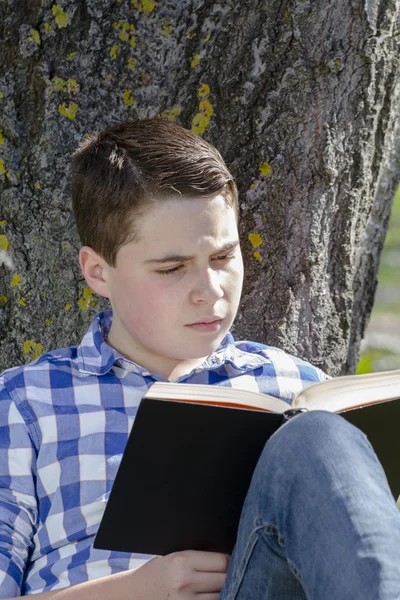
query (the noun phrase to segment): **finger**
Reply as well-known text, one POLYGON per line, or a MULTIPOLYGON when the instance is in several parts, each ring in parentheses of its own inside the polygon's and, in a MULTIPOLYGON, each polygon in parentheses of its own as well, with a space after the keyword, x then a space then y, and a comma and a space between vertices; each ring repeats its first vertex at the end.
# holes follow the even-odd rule
POLYGON ((228 569, 230 559, 230 555, 222 553, 189 550, 185 551, 193 560, 192 565, 195 570, 199 571, 226 573, 228 569))
POLYGON ((196 594, 209 593, 220 593, 225 583, 227 575, 224 573, 210 573, 201 572, 192 575, 192 588, 196 594))

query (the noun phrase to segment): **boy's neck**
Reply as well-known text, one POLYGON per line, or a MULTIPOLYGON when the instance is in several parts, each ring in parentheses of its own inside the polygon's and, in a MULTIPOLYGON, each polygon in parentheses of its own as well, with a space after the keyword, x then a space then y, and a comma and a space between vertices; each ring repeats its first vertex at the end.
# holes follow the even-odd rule
POLYGON ((109 346, 118 352, 128 360, 134 362, 151 373, 160 375, 170 381, 174 381, 186 374, 188 374, 195 368, 203 364, 207 357, 205 357, 188 361, 183 361, 173 366, 160 365, 155 362, 150 364, 146 359, 140 359, 127 356, 126 352, 121 351, 109 336, 109 337, 103 339, 109 346))

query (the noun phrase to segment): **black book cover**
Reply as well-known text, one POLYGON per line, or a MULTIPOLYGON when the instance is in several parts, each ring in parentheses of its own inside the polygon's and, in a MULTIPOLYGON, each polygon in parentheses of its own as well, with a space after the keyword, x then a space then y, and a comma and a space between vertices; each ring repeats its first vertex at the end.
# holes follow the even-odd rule
POLYGON ((400 494, 400 399, 393 399, 369 405, 365 405, 360 408, 338 413, 349 422, 363 431, 366 435, 384 469, 391 491, 396 501, 400 494))
POLYGON ((235 542, 242 507, 258 459, 266 442, 282 423, 283 415, 261 411, 209 405, 201 405, 144 398, 140 404, 94 544, 94 548, 149 554, 163 555, 187 549, 231 553, 235 542))

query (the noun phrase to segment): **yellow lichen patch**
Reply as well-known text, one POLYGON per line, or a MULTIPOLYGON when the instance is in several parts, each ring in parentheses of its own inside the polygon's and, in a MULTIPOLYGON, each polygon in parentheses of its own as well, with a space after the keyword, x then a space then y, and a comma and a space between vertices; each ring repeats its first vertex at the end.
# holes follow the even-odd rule
POLYGON ((4 137, 2 130, 0 130, 0 145, 3 145, 5 140, 4 137))
POLYGON ((46 296, 45 292, 41 291, 40 294, 44 299, 46 296))
POLYGON ((21 306, 25 307, 27 306, 27 302, 26 302, 25 298, 20 298, 19 297, 18 302, 21 306))
POLYGON ((260 246, 263 242, 261 235, 257 233, 250 233, 249 235, 248 233, 248 238, 253 248, 256 248, 260 246))
POLYGON ((35 188, 40 190, 41 188, 41 187, 40 183, 36 183, 35 186, 35 188))
POLYGON ((0 159, 0 174, 4 174, 6 173, 5 164, 4 166, 4 161, 0 159))
POLYGON ((214 111, 212 106, 207 99, 199 103, 199 111, 193 119, 192 124, 191 130, 195 133, 200 134, 204 133, 205 130, 209 123, 211 117, 214 111))
POLYGON ((11 281, 11 287, 16 287, 16 286, 20 285, 21 281, 21 276, 20 274, 16 274, 11 281))
POLYGON ((271 166, 266 162, 264 162, 260 165, 259 170, 262 174, 264 176, 268 175, 271 171, 271 166))
POLYGON ((66 58, 67 61, 69 61, 77 55, 77 53, 78 52, 74 51, 70 53, 66 58))
POLYGON ((3 92, 0 92, 0 99, 4 98, 4 96, 3 92))
POLYGON ((61 247, 62 245, 62 249, 71 249, 72 245, 67 242, 62 242, 61 247))
POLYGON ((114 21, 113 26, 115 29, 119 29, 121 26, 119 22, 115 22, 114 21))
POLYGON ((0 296, 0 306, 5 306, 5 304, 6 304, 8 300, 6 296, 0 296))
POLYGON ((266 222, 267 221, 267 217, 265 215, 262 220, 266 222))
POLYGON ((137 40, 135 36, 132 36, 130 40, 130 47, 135 48, 136 46, 137 40))
POLYGON ((76 114, 78 106, 79 105, 73 102, 68 105, 65 103, 60 104, 58 108, 59 113, 65 117, 71 119, 71 120, 75 119, 76 114))
POLYGON ((253 183, 251 184, 249 189, 253 189, 255 186, 255 184, 253 183))
POLYGON ((52 320, 48 319, 47 318, 45 322, 47 326, 50 326, 53 322, 52 320))
POLYGON ((338 66, 339 65, 341 64, 341 60, 340 59, 336 59, 335 62, 338 66))
POLYGON ((198 54, 195 54, 191 62, 191 68, 195 68, 200 62, 200 58, 198 54))
POLYGON ((39 45, 41 45, 41 40, 39 31, 35 29, 32 29, 32 34, 29 38, 29 40, 33 41, 39 45))
MULTIPOLYGON (((133 38, 136 30, 134 24, 131 24, 127 22, 122 24, 122 29, 119 34, 119 38, 120 40, 125 42, 129 40, 131 36, 133 38)), ((136 38, 134 38, 135 40, 135 46, 136 44, 136 38)))
POLYGON ((32 354, 31 359, 34 360, 40 357, 43 353, 43 346, 41 343, 37 343, 33 340, 26 340, 24 343, 24 353, 27 354, 32 354))
POLYGON ((44 26, 47 32, 51 32, 52 30, 52 28, 50 24, 48 23, 44 23, 44 26))
POLYGON ((0 226, 4 225, 7 221, 6 220, 2 220, 1 222, 0 220, 0 226))
POLYGON ((61 78, 57 77, 56 77, 51 80, 45 80, 50 84, 47 86, 47 90, 49 93, 54 91, 56 92, 60 92, 64 91, 66 82, 61 78))
POLYGON ((148 14, 152 12, 154 9, 157 3, 153 0, 131 0, 131 3, 135 9, 144 14, 148 14))
POLYGON ((133 104, 134 100, 133 97, 133 93, 131 89, 126 89, 123 93, 123 98, 124 104, 129 106, 133 104))
POLYGON ((165 25, 165 23, 162 27, 162 31, 164 36, 167 37, 171 34, 173 30, 173 26, 171 25, 165 25))
POLYGON ((125 41, 124 42, 129 40, 129 32, 125 29, 123 29, 118 36, 121 41, 125 41))
POLYGON ((83 298, 79 299, 79 303, 80 307, 82 310, 86 310, 90 307, 92 307, 96 305, 96 301, 93 297, 94 290, 90 288, 84 288, 83 293, 83 298))
POLYGON ((69 17, 62 7, 56 4, 55 3, 52 7, 52 13, 55 18, 57 24, 59 28, 62 28, 67 26, 69 21, 69 17))
POLYGON ((69 310, 73 307, 72 306, 71 304, 66 304, 64 308, 68 311, 69 310))
POLYGON ((259 251, 255 251, 253 254, 253 255, 256 259, 260 261, 262 257, 261 256, 260 252, 259 251))
POLYGON ((158 115, 158 117, 165 118, 169 121, 174 121, 177 115, 178 116, 179 116, 181 111, 179 107, 175 106, 169 110, 169 109, 164 110, 163 112, 158 115))
POLYGON ((196 33, 188 31, 187 33, 186 31, 186 38, 189 39, 194 39, 192 38, 196 37, 196 33))
POLYGON ((12 106, 15 106, 15 101, 13 98, 10 103, 11 103, 12 106))
POLYGON ((72 79, 65 81, 61 78, 55 77, 49 83, 47 90, 49 92, 66 92, 71 95, 77 95, 79 91, 79 85, 76 80, 72 79))
POLYGON ((113 45, 110 50, 110 54, 113 59, 116 59, 120 51, 120 48, 118 44, 113 44, 113 45))
POLYGON ((9 246, 9 241, 5 235, 0 235, 0 250, 7 251, 7 250, 9 246))
POLYGON ((207 34, 205 38, 204 37, 204 42, 208 42, 210 39, 211 38, 211 34, 207 34))
POLYGON ((68 79, 66 83, 66 90, 71 96, 71 94, 74 95, 78 94, 79 90, 79 84, 73 79, 68 79))
POLYGON ((137 60, 134 58, 129 58, 127 62, 127 68, 130 70, 134 70, 136 68, 137 64, 137 60))
POLYGON ((202 84, 198 91, 198 96, 202 98, 203 97, 207 96, 210 92, 210 87, 206 84, 202 84))

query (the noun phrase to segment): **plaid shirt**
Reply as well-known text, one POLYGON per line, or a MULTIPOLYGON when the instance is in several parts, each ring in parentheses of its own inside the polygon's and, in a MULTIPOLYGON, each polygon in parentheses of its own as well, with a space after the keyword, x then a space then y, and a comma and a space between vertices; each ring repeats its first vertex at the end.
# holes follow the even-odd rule
MULTIPOLYGON (((0 598, 34 594, 66 587, 142 566, 151 556, 93 549, 92 545, 142 396, 155 381, 168 381, 164 377, 147 371, 118 353, 105 342, 112 322, 112 310, 107 310, 96 315, 79 346, 54 350, 27 364, 5 370, 0 376, 0 598)), ((324 372, 304 361, 275 348, 251 341, 235 341, 229 332, 216 351, 206 359, 202 365, 176 380, 184 383, 217 385, 257 391, 273 395, 291 404, 295 394, 312 383, 330 378, 324 372)))

